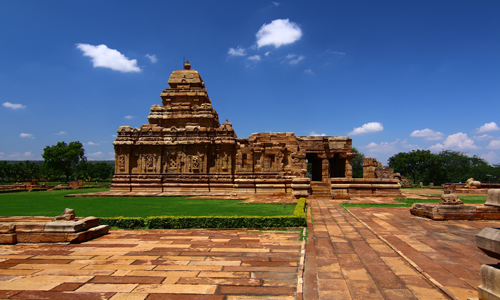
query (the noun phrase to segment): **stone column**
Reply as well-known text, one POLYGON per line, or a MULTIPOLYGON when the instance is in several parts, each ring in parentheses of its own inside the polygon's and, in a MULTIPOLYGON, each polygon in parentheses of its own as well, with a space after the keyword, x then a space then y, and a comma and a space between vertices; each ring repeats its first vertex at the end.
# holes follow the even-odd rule
POLYGON ((329 160, 325 158, 323 158, 322 161, 322 182, 330 182, 329 173, 329 160))
POLYGON ((345 178, 352 178, 352 158, 347 158, 345 164, 345 178))

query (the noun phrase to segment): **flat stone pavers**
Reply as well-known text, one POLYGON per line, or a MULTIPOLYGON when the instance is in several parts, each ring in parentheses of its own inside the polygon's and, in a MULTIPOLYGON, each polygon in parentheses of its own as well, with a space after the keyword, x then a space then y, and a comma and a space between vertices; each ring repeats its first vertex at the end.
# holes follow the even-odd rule
POLYGON ((0 299, 171 299, 202 299, 207 300, 252 299, 252 295, 257 295, 259 299, 295 299, 301 244, 298 231, 222 230, 203 230, 116 230, 105 236, 81 244, 59 245, 36 245, 24 244, 0 246, 0 299))

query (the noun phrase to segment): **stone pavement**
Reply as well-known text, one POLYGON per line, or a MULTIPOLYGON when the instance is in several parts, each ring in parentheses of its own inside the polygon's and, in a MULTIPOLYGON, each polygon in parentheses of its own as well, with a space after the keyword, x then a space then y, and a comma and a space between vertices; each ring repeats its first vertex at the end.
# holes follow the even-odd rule
POLYGON ((485 227, 500 227, 500 222, 496 221, 483 222, 475 221, 432 221, 411 216, 408 208, 372 208, 348 207, 352 214, 340 207, 341 201, 322 199, 307 199, 312 211, 308 226, 309 235, 306 253, 304 299, 472 299, 477 298, 477 287, 480 282, 479 270, 482 263, 497 263, 475 247, 475 234, 485 227))
MULTIPOLYGON (((340 207, 341 200, 308 199, 308 239, 303 286, 296 284, 302 273, 299 266, 302 244, 299 240, 299 231, 219 230, 113 230, 109 235, 81 244, 70 245, 58 244, 25 244, 0 246, 0 299, 178 299, 235 300, 264 299, 280 300, 297 299, 472 299, 477 298, 477 287, 480 281, 479 270, 481 264, 496 263, 475 247, 475 234, 485 227, 500 227, 500 221, 432 221, 410 216, 408 208, 372 208, 350 207, 350 213, 340 207)), ((392 199, 379 199, 365 198, 352 201, 375 202, 392 202, 392 199)))
POLYGON ((294 299, 297 287, 298 266, 302 244, 299 240, 299 231, 217 230, 114 230, 109 235, 81 244, 72 245, 52 244, 25 244, 0 246, 0 299, 170 299, 236 300, 253 299, 294 299))

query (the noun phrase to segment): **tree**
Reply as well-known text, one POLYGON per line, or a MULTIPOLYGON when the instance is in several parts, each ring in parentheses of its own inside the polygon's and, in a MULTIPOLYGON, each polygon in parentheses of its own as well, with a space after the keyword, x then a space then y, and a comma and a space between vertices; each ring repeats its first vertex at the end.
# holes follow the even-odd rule
POLYGON ((352 150, 352 152, 356 154, 355 158, 352 161, 352 177, 355 178, 363 178, 363 160, 365 157, 366 156, 357 149, 358 148, 353 147, 352 150))
POLYGON ((395 155, 389 158, 389 166, 396 172, 398 172, 407 177, 412 178, 414 183, 422 181, 426 178, 426 174, 429 170, 430 162, 434 161, 432 153, 428 150, 414 150, 408 153, 402 152, 395 155))
POLYGON ((64 142, 59 142, 55 145, 51 146, 47 146, 44 148, 44 152, 42 156, 44 160, 44 164, 48 170, 60 176, 63 175, 65 176, 67 181, 69 182, 77 167, 81 162, 85 162, 86 158, 84 154, 83 144, 77 141, 67 144, 63 141, 64 142))

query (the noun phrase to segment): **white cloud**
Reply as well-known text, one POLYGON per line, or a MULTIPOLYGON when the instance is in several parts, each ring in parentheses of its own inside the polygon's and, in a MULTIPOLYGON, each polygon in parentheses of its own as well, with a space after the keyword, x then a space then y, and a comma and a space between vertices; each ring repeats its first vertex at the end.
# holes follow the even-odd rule
POLYGON ((4 152, 0 152, 0 158, 3 159, 5 155, 5 153, 4 152))
POLYGON ((484 134, 480 136, 473 136, 473 139, 480 141, 491 139, 493 138, 493 136, 486 134, 484 134))
POLYGON ((346 53, 338 51, 334 51, 331 53, 337 55, 342 56, 346 55, 346 53))
POLYGON ((477 131, 477 133, 482 133, 496 131, 500 130, 499 126, 494 122, 489 122, 491 123, 486 123, 482 126, 481 127, 476 129, 477 131))
POLYGON ((432 141, 439 140, 443 139, 444 135, 443 133, 439 132, 427 128, 422 130, 417 130, 413 131, 410 135, 412 137, 419 137, 423 138, 428 141, 432 141))
POLYGON ((22 109, 26 108, 26 105, 19 104, 15 104, 8 102, 4 102, 3 105, 5 107, 10 108, 15 110, 20 109, 22 109))
POLYGON ((152 64, 153 63, 157 63, 158 60, 155 54, 151 55, 150 54, 146 54, 145 57, 149 58, 152 64))
POLYGON ((258 48, 265 46, 272 45, 276 47, 274 48, 279 48, 280 46, 293 43, 300 39, 302 35, 302 31, 297 24, 289 21, 289 19, 277 19, 268 24, 264 24, 259 30, 256 35, 258 48))
POLYGON ((89 153, 85 155, 91 159, 95 159, 102 158, 104 156, 102 152, 100 151, 93 153, 89 153))
POLYGON ((313 131, 308 135, 311 136, 326 136, 326 134, 325 133, 319 134, 318 134, 313 131))
POLYGON ((295 54, 289 54, 285 57, 290 61, 288 63, 291 65, 295 65, 299 63, 301 61, 305 59, 305 56, 302 55, 298 56, 295 54))
POLYGON ((136 117, 134 116, 128 115, 123 117, 126 119, 132 119, 136 117))
POLYGON ((260 61, 261 59, 260 55, 256 55, 248 57, 249 60, 256 61, 260 61))
POLYGON ((354 128, 353 131, 349 132, 348 135, 359 135, 367 133, 371 133, 381 131, 383 130, 383 126, 381 123, 377 122, 370 122, 365 124, 360 127, 354 128))
POLYGON ((496 139, 491 141, 490 141, 489 145, 485 148, 492 149, 500 149, 500 139, 496 139))
POLYGON ((85 145, 96 146, 101 144, 99 143, 95 143, 91 141, 87 142, 89 143, 82 143, 85 145))
POLYGON ((22 154, 18 152, 15 152, 7 157, 10 159, 25 159, 30 158, 34 156, 31 152, 26 152, 22 153, 22 154))
POLYGON ((272 2, 276 7, 280 5, 280 3, 272 1, 272 2))
POLYGON ((498 154, 492 151, 490 151, 490 152, 486 154, 482 154, 480 157, 486 160, 488 163, 493 164, 497 163, 500 160, 498 154))
POLYGON ((267 57, 268 56, 271 54, 271 51, 267 51, 264 55, 267 57))
POLYGON ((422 148, 417 145, 413 144, 409 144, 406 139, 402 141, 401 144, 402 147, 410 150, 417 150, 422 148))
POLYGON ((99 67, 110 68, 110 69, 122 72, 141 72, 141 69, 137 65, 137 59, 130 60, 117 50, 108 48, 105 44, 96 46, 87 44, 77 44, 77 48, 83 51, 84 55, 92 58, 94 68, 99 67))
POLYGON ((309 68, 305 70, 304 69, 304 73, 314 75, 315 73, 309 68))
POLYGON ((54 134, 57 135, 64 135, 68 134, 64 131, 60 131, 60 132, 54 134))
POLYGON ((386 142, 382 142, 379 144, 372 142, 362 148, 366 149, 368 152, 373 153, 392 153, 397 152, 396 146, 399 141, 400 140, 396 140, 396 141, 390 143, 386 142))
POLYGON ((22 138, 29 138, 34 139, 36 138, 32 135, 34 134, 28 133, 21 133, 20 136, 22 138))
POLYGON ((428 148, 433 152, 439 152, 446 149, 462 150, 481 149, 476 145, 474 145, 474 141, 468 137, 465 133, 460 132, 447 137, 442 144, 439 143, 428 148))
POLYGON ((231 56, 245 56, 246 54, 245 50, 243 48, 239 47, 235 48, 237 49, 231 48, 229 48, 228 53, 231 56))

